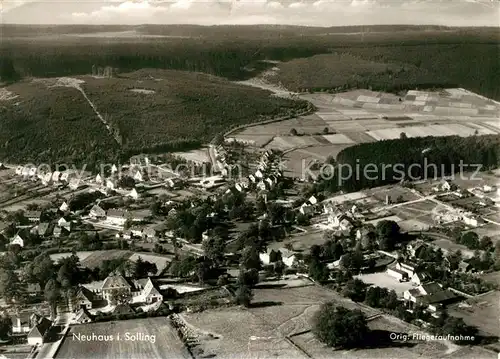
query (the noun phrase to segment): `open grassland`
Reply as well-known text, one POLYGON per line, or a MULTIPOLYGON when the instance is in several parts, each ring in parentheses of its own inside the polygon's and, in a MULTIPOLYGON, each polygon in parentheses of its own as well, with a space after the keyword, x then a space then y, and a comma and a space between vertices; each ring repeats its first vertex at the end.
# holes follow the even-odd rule
POLYGON ((55 358, 60 359, 85 358, 108 359, 141 359, 190 358, 188 351, 178 336, 177 332, 171 325, 168 318, 164 317, 153 318, 88 324, 72 327, 55 358), (113 336, 114 340, 110 341, 79 341, 73 337, 78 334, 85 335, 92 335, 113 336), (125 340, 125 333, 136 335, 139 333, 144 339, 146 335, 155 336, 155 342, 148 340, 142 340, 130 341, 125 340), (121 340, 116 340, 119 333, 121 340))
POLYGON ((100 266, 104 260, 111 260, 121 258, 128 258, 132 255, 132 251, 120 250, 104 250, 100 251, 96 251, 91 254, 81 261, 82 267, 95 268, 100 266))
POLYGON ((500 309, 499 302, 500 294, 497 290, 492 292, 455 304, 449 310, 450 315, 463 318, 467 324, 475 326, 485 335, 500 336, 500 328, 499 324, 500 318, 500 309))
POLYGON ((162 273, 171 261, 171 257, 142 253, 134 253, 129 259, 129 260, 134 262, 138 260, 139 256, 142 260, 155 264, 157 268, 157 273, 158 275, 162 273))
POLYGON ((385 316, 381 316, 369 321, 368 325, 372 332, 372 337, 369 342, 365 343, 368 347, 354 350, 334 350, 327 347, 316 339, 311 331, 292 337, 291 340, 311 357, 315 359, 340 358, 364 358, 368 359, 377 358, 429 358, 444 357, 444 355, 459 349, 458 347, 452 344, 441 342, 424 341, 412 340, 408 342, 402 342, 391 340, 388 334, 393 333, 409 334, 410 336, 421 331, 417 328, 392 317, 385 316))

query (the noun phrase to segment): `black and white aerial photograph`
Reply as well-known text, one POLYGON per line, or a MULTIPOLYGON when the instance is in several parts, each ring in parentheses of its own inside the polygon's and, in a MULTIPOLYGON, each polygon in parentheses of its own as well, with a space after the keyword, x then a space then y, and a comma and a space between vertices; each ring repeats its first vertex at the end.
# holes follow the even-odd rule
POLYGON ((500 359, 500 0, 0 0, 0 359, 500 359))

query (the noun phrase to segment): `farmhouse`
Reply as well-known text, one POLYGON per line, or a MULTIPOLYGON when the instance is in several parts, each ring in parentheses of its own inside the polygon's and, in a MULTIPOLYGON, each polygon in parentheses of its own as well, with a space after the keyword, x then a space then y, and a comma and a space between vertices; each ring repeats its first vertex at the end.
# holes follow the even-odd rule
POLYGON ((102 184, 103 183, 103 179, 100 174, 97 174, 95 178, 95 182, 98 184, 102 184))
POLYGON ((137 285, 138 289, 141 289, 140 293, 137 297, 137 301, 145 303, 150 304, 157 302, 163 302, 163 296, 158 288, 157 288, 149 277, 145 282, 144 287, 140 281, 137 281, 137 285))
POLYGON ((72 321, 75 324, 83 324, 92 322, 92 317, 88 310, 84 308, 80 308, 78 312, 76 312, 72 321))
POLYGON ((414 309, 418 305, 422 305, 432 312, 436 312, 442 308, 445 305, 456 299, 456 295, 448 289, 443 289, 442 286, 435 282, 425 284, 421 285, 416 288, 408 290, 404 292, 404 299, 409 309, 414 309))
POLYGON ((69 210, 69 206, 67 202, 65 202, 67 201, 63 202, 59 208, 60 211, 63 212, 67 212, 69 210))
POLYGON ((41 345, 44 343, 45 337, 52 325, 52 322, 48 319, 44 317, 42 317, 38 322, 30 331, 27 336, 28 344, 31 345, 41 345))
POLYGON ((109 275, 104 281, 101 287, 100 291, 102 296, 104 300, 110 301, 112 296, 114 292, 123 290, 124 291, 130 293, 132 292, 132 287, 124 277, 120 275, 109 275))
POLYGON ((64 229, 69 232, 71 231, 71 221, 70 221, 63 217, 62 217, 58 220, 57 224, 60 228, 64 229))
POLYGON ((134 314, 135 312, 133 308, 128 304, 118 304, 113 311, 113 315, 121 315, 134 314))
POLYGON ((332 228, 336 228, 340 230, 345 231, 351 230, 354 226, 353 219, 350 217, 344 214, 330 214, 328 218, 328 223, 332 228))
POLYGON ((18 234, 17 234, 10 240, 9 244, 12 245, 19 245, 20 247, 24 247, 24 239, 18 234))
POLYGON ((31 329, 32 327, 30 321, 30 316, 26 313, 21 314, 23 315, 17 315, 16 317, 12 317, 12 333, 15 334, 23 334, 28 333, 31 329))
POLYGON ((422 241, 415 241, 417 242, 408 244, 406 248, 409 254, 413 257, 419 257, 419 256, 424 249, 425 251, 426 246, 424 242, 422 241))
POLYGON ((31 222, 38 222, 40 221, 41 213, 42 215, 41 211, 28 211, 24 213, 24 217, 30 221, 31 222))
POLYGON ((75 311, 82 309, 92 309, 94 301, 95 301, 94 294, 88 289, 82 286, 78 289, 78 291, 72 304, 72 308, 74 312, 75 311))

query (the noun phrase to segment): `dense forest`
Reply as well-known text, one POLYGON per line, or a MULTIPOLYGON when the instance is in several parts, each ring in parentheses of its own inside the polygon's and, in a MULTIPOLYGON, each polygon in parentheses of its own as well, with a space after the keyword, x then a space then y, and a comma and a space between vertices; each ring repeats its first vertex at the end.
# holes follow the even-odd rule
POLYGON ((93 169, 98 162, 124 160, 137 153, 147 153, 190 150, 210 141, 218 134, 235 126, 282 116, 292 115, 312 108, 309 103, 270 96, 268 91, 236 84, 218 77, 182 71, 146 69, 124 74, 116 78, 96 78, 89 76, 79 77, 84 82, 80 86, 109 125, 109 129, 102 123, 85 98, 77 89, 55 86, 55 79, 31 81, 23 80, 4 88, 19 97, 3 103, 0 107, 0 157, 2 162, 30 161, 36 163, 57 161, 64 163, 81 165, 85 163, 88 169, 93 169), (149 93, 132 92, 146 89, 149 93))
POLYGON ((372 87, 376 89, 389 89, 442 86, 460 86, 500 100, 500 91, 497 85, 500 81, 499 42, 500 36, 496 28, 446 28, 435 26, 418 27, 410 26, 377 26, 326 28, 308 28, 288 26, 217 26, 211 27, 189 26, 85 26, 35 27, 6 25, 1 28, 3 32, 0 54, 11 59, 17 71, 24 76, 45 77, 89 74, 93 64, 118 68, 123 72, 145 68, 175 69, 202 72, 235 80, 243 80, 256 75, 274 64, 265 61, 284 61, 279 80, 292 89, 330 89, 338 87, 372 87), (127 30, 155 37, 121 38, 77 37, 82 34, 127 30), (314 55, 328 55, 318 59, 314 55), (340 75, 337 66, 343 69, 340 75), (349 68, 354 57, 353 67, 349 68))
POLYGON ((321 181, 318 185, 317 189, 332 192, 340 190, 350 192, 398 182, 402 180, 413 180, 425 178, 436 178, 461 172, 460 164, 463 164, 462 172, 468 171, 473 172, 477 169, 477 165, 481 165, 481 170, 486 170, 500 166, 500 135, 486 135, 484 136, 473 136, 464 138, 456 136, 440 137, 428 137, 406 138, 359 144, 345 149, 338 154, 336 168, 334 177, 321 181), (352 175, 349 175, 349 167, 352 171, 352 175))

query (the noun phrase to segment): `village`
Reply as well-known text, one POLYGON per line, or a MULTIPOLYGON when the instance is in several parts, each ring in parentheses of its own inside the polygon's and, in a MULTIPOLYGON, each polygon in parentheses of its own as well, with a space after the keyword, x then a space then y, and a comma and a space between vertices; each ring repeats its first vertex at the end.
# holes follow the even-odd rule
MULTIPOLYGON (((32 358, 64 358, 86 350, 88 344, 69 340, 73 333, 89 333, 89 326, 123 321, 124 331, 136 325, 154 335, 147 321, 167 319, 175 340, 185 343, 194 357, 203 357, 203 345, 192 345, 193 327, 187 318, 194 313, 208 313, 237 305, 250 308, 259 304, 258 297, 269 295, 264 285, 307 291, 333 290, 331 297, 356 305, 363 303, 362 310, 377 310, 380 315, 398 318, 425 331, 433 320, 448 316, 462 319, 469 332, 481 337, 480 347, 498 352, 498 302, 500 235, 500 193, 498 176, 493 172, 484 172, 480 181, 444 178, 401 183, 328 197, 313 192, 313 180, 298 180, 283 173, 283 150, 252 150, 240 142, 222 142, 207 148, 212 163, 202 163, 171 156, 134 156, 127 165, 111 164, 98 173, 71 171, 40 171, 36 165, 3 166, 0 172, 2 189, 0 226, 3 250, 0 289, 2 299, 2 354, 8 357, 20 352, 32 358), (180 163, 192 171, 177 171, 172 166, 180 163), (202 171, 208 166, 212 170, 208 176, 202 171)), ((184 351, 184 345, 168 342, 160 350, 184 351)), ((283 337, 291 338, 298 333, 289 333, 283 337)))

